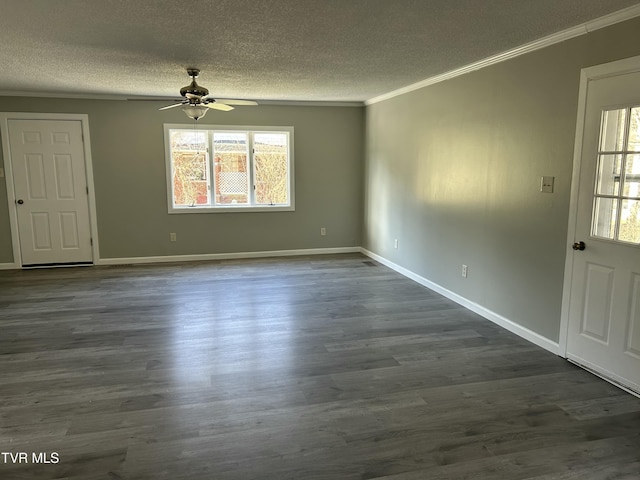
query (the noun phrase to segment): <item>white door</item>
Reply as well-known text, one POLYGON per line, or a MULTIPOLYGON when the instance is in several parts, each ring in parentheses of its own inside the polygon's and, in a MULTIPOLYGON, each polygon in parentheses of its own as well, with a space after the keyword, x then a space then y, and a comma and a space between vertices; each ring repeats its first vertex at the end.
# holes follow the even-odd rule
POLYGON ((12 166, 22 266, 92 263, 92 254, 86 172, 81 120, 26 120, 12 119, 8 121, 10 155, 12 166))
POLYGON ((567 357, 632 390, 640 393, 640 72, 630 73, 597 75, 588 80, 583 80, 583 90, 585 97, 579 180, 576 207, 575 231, 567 337, 567 357))

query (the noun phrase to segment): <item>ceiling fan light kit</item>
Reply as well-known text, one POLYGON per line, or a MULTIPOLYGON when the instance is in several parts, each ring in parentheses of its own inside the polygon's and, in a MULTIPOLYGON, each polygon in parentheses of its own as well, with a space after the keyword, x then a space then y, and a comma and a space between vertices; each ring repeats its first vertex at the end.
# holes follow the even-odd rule
POLYGON ((180 93, 184 100, 178 103, 160 108, 159 111, 181 106, 186 115, 196 121, 204 116, 209 109, 213 109, 223 111, 229 111, 234 109, 233 105, 241 105, 245 106, 258 105, 256 101, 246 100, 226 99, 217 101, 213 98, 207 97, 209 90, 197 84, 196 79, 200 73, 199 69, 189 68, 186 73, 193 79, 190 84, 181 88, 180 93))
POLYGON ((182 109, 188 117, 193 119, 197 121, 200 118, 204 117, 208 110, 208 108, 202 105, 197 105, 187 104, 182 107, 182 109))

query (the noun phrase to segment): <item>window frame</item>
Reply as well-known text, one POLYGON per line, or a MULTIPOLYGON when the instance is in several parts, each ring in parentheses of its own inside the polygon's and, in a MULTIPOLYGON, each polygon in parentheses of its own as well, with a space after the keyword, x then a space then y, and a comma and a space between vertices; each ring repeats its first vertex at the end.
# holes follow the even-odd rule
POLYGON ((294 152, 294 126, 258 126, 236 125, 188 124, 164 124, 165 164, 167 201, 169 214, 208 213, 273 212, 295 211, 294 152), (215 201, 215 179, 214 165, 213 132, 246 132, 248 136, 248 155, 247 162, 249 189, 249 204, 239 204, 179 206, 174 205, 173 180, 174 171, 171 150, 170 132, 174 130, 207 131, 207 175, 210 180, 209 194, 210 201, 215 201), (288 205, 271 205, 255 203, 255 165, 253 147, 253 137, 254 133, 286 133, 288 141, 288 205))

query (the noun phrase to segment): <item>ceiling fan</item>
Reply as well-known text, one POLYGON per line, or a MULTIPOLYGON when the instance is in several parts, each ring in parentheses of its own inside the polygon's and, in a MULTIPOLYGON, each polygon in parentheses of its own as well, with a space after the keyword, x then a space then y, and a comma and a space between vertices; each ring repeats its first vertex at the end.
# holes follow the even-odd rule
POLYGON ((192 79, 190 84, 181 88, 180 93, 184 99, 178 103, 166 106, 158 110, 165 110, 177 107, 182 107, 182 109, 188 117, 197 120, 205 115, 209 109, 224 111, 229 111, 235 108, 231 105, 242 106, 249 106, 258 105, 258 103, 250 100, 224 99, 217 100, 208 96, 209 90, 197 84, 196 79, 200 73, 200 69, 188 68, 187 73, 192 79))

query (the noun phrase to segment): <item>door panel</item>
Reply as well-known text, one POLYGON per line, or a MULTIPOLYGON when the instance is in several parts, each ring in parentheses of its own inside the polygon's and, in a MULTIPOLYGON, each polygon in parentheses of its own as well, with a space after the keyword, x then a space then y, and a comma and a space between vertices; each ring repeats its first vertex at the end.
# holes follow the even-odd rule
POLYGON ((45 181, 44 162, 42 155, 29 154, 25 156, 27 184, 27 193, 26 197, 30 200, 46 200, 47 196, 45 181))
POLYGON ((640 246, 636 240, 640 226, 640 216, 633 206, 638 194, 634 183, 637 170, 634 139, 640 131, 640 121, 637 108, 640 103, 640 72, 591 78, 587 84, 575 228, 575 242, 584 241, 587 249, 574 251, 572 268, 568 318, 567 357, 633 390, 640 392, 640 327, 638 298, 640 294, 640 246))
POLYGON ((72 157, 69 155, 54 155, 54 164, 56 176, 56 180, 57 198, 60 200, 71 200, 75 199, 73 165, 72 157))
POLYGON ((611 312, 613 289, 614 270, 608 267, 604 267, 599 265, 587 264, 586 269, 586 277, 584 293, 583 319, 581 333, 607 344, 609 340, 609 330, 611 318, 611 312))
POLYGON ((75 249, 79 248, 80 244, 78 236, 78 231, 77 212, 60 212, 59 216, 61 236, 61 249, 75 249))
POLYGON ((11 154, 21 255, 22 265, 33 265, 67 263, 91 263, 92 257, 86 172, 81 122, 62 120, 15 120, 9 120, 9 146, 11 154))
POLYGON ((631 300, 631 305, 629 319, 627 328, 626 349, 626 353, 640 359, 640 274, 634 274, 632 279, 631 300))
POLYGON ((52 249, 51 229, 50 227, 49 216, 47 212, 31 212, 31 222, 33 230, 32 234, 33 238, 33 249, 39 251, 48 251, 52 249))

